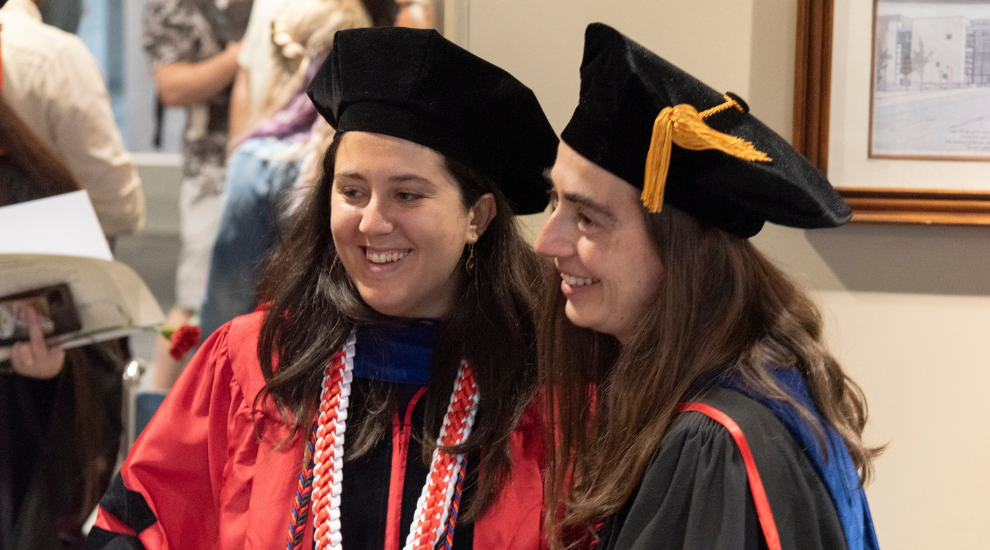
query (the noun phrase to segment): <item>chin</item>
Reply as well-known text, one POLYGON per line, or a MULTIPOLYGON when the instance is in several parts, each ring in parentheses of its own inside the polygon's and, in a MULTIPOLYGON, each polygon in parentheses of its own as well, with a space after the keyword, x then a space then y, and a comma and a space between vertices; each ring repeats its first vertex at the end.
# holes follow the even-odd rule
POLYGON ((568 301, 565 307, 565 313, 569 321, 576 326, 594 331, 603 334, 607 334, 620 339, 616 331, 611 328, 599 318, 595 318, 588 315, 589 311, 584 311, 584 315, 568 301))
POLYGON ((385 300, 369 300, 361 296, 367 305, 380 314, 392 317, 407 318, 427 318, 434 317, 430 311, 421 307, 401 301, 385 300))
POLYGON ((393 304, 386 304, 367 302, 370 307, 380 314, 393 317, 407 317, 407 308, 393 304))
POLYGON ((573 324, 579 327, 585 328, 594 329, 585 317, 568 301, 565 307, 565 313, 567 317, 571 322, 573 324))
POLYGON ((391 297, 376 293, 363 292, 359 292, 362 299, 370 308, 381 314, 391 316, 400 316, 404 308, 400 300, 397 300, 391 297))

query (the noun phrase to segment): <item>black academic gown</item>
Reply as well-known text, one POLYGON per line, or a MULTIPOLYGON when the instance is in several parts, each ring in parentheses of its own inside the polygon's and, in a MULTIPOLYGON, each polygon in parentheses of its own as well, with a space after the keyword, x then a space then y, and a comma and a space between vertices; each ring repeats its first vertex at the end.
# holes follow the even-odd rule
MULTIPOLYGON (((410 529, 423 486, 429 475, 429 467, 423 463, 421 437, 424 420, 425 400, 415 398, 418 387, 406 384, 396 384, 399 397, 399 408, 402 418, 396 418, 400 428, 387 437, 383 438, 366 454, 352 461, 345 462, 342 491, 348 498, 341 498, 341 533, 345 548, 349 550, 380 550, 386 547, 390 493, 390 484, 381 482, 387 479, 395 480, 396 474, 402 469, 401 510, 398 523, 400 546, 404 545, 410 529), (407 447, 403 464, 396 464, 397 457, 396 448, 401 445, 407 447)), ((461 522, 455 526, 453 548, 469 550, 473 547, 474 524, 461 522)), ((367 380, 356 378, 351 386, 357 402, 370 385, 367 380)), ((476 454, 468 457, 469 479, 480 457, 476 454)), ((464 499, 470 500, 475 489, 469 483, 464 492, 464 499)))
POLYGON ((122 427, 121 416, 122 369, 127 355, 119 340, 68 350, 64 370, 52 380, 29 379, 9 372, 0 375, 0 550, 58 550, 79 548, 83 540, 81 527, 110 479, 117 455, 122 427), (88 411, 83 434, 77 428, 77 402, 86 399, 83 409, 88 411), (98 481, 90 494, 85 494, 84 475, 87 470, 98 481), (82 450, 83 437, 93 450, 87 460, 82 450))
MULTIPOLYGON (((627 505, 603 524, 595 550, 664 550, 670 549, 743 550, 767 548, 740 449, 730 433, 722 424, 699 412, 685 412, 678 415, 665 437, 637 492, 627 505)), ((742 429, 758 468, 783 549, 836 550, 847 548, 842 526, 826 489, 804 451, 780 421, 763 405, 739 393, 724 389, 714 389, 697 401, 711 406, 727 414, 742 429)))

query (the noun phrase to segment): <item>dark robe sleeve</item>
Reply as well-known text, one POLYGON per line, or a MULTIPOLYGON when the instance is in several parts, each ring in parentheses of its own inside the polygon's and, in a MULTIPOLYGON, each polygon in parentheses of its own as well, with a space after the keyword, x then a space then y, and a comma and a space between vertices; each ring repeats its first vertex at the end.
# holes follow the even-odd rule
MULTIPOLYGON (((721 424, 698 412, 688 412, 679 415, 666 436, 638 491, 629 504, 606 524, 601 543, 605 549, 638 550, 682 549, 703 550, 738 550, 768 548, 757 514, 742 455, 733 437, 721 424)), ((839 550, 847 548, 839 519, 826 490, 803 451, 778 420, 763 406, 736 392, 716 390, 703 401, 728 414, 741 428, 751 449, 763 483, 783 549, 839 550)))

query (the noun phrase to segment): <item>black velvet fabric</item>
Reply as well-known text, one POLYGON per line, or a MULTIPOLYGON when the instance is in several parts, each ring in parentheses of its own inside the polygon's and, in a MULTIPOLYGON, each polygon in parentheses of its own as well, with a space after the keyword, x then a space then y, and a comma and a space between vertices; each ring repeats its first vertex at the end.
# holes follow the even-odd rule
POLYGON ((158 521, 156 517, 142 494, 129 488, 124 484, 122 476, 118 473, 114 478, 110 486, 100 502, 100 507, 114 516, 136 532, 140 533, 158 521))
POLYGON ((87 538, 87 544, 89 548, 100 548, 104 550, 146 550, 138 537, 111 532, 95 526, 91 530, 87 538))
MULTIPOLYGON (((368 452, 355 460, 345 460, 341 494, 340 516, 342 544, 345 550, 379 550, 385 547, 391 472, 396 434, 390 432, 368 452)), ((424 422, 425 400, 421 399, 414 405, 408 428, 411 432, 404 470, 399 528, 399 545, 404 546, 412 524, 419 498, 429 475, 429 466, 423 462, 421 436, 424 422)), ((472 550, 474 537, 474 524, 462 520, 455 524, 453 548, 460 550, 472 550)), ((400 416, 404 422, 407 407, 419 387, 411 384, 396 384, 400 416)), ((474 494, 474 485, 468 480, 475 475, 480 456, 468 455, 468 473, 461 503, 468 503, 474 494)), ((354 403, 360 402, 371 386, 367 379, 355 378, 352 385, 354 403)))
MULTIPOLYGON (((745 161, 716 150, 692 151, 673 145, 664 202, 740 237, 749 237, 759 232, 765 221, 801 228, 835 227, 851 219, 851 211, 822 174, 782 138, 750 114, 735 108, 726 109, 704 120, 714 130, 747 140, 771 158, 771 162, 745 161)), ((580 154, 639 189, 643 189, 645 167, 655 119, 664 107, 690 104, 700 112, 725 102, 723 95, 606 25, 594 22, 586 30, 579 105, 561 135, 563 141, 580 154)))
POLYGON ((533 92, 507 72, 448 41, 435 31, 400 28, 375 28, 338 31, 330 55, 318 71, 307 91, 321 115, 338 131, 360 131, 377 133, 405 139, 428 147, 460 162, 492 179, 512 204, 517 215, 540 212, 547 206, 549 185, 543 174, 554 163, 558 140, 533 92))

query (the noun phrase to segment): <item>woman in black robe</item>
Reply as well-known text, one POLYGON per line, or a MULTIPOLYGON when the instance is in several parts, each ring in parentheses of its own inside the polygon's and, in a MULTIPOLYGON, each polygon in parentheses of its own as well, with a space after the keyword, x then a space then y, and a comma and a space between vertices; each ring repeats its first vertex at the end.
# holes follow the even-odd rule
POLYGON ((767 221, 802 228, 834 227, 848 221, 852 213, 823 176, 782 139, 752 116, 739 96, 719 93, 604 24, 593 24, 587 29, 579 106, 564 131, 553 172, 554 211, 535 244, 537 253, 553 259, 563 281, 545 311, 541 332, 541 375, 555 418, 548 439, 556 443, 546 485, 550 548, 636 549, 877 548, 877 544, 862 486, 877 450, 861 441, 867 407, 861 390, 846 376, 823 342, 821 316, 812 301, 748 241, 767 221))
MULTIPOLYGON (((0 550, 42 550, 79 548, 83 541, 82 526, 108 485, 116 460, 122 427, 121 414, 122 370, 129 356, 124 339, 64 351, 46 348, 39 334, 34 343, 14 346, 12 360, 0 361, 0 550)), ((80 189, 70 171, 0 97, 0 207, 80 189)))

